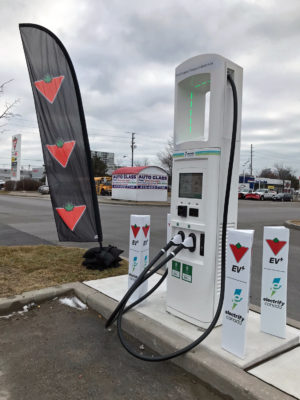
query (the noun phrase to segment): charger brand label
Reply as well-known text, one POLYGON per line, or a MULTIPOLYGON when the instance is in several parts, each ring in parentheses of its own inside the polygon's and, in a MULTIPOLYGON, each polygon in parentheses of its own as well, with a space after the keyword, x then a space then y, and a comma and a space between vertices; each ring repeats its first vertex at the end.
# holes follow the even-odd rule
POLYGON ((181 263, 177 261, 174 261, 173 259, 172 264, 172 271, 171 275, 176 278, 180 279, 181 271, 181 263))
POLYGON ((266 239, 266 241, 270 247, 272 251, 276 256, 280 251, 286 244, 286 241, 281 241, 277 238, 272 239, 274 240, 266 239))
POLYGON ((192 283, 192 267, 191 265, 183 264, 182 273, 182 280, 186 281, 187 282, 192 283))

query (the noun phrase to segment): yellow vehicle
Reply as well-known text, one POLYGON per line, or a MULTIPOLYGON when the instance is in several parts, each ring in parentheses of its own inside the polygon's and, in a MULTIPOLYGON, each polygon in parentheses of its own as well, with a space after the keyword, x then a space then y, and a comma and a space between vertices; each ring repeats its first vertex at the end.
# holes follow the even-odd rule
POLYGON ((112 178, 108 176, 104 176, 106 177, 96 177, 94 178, 95 180, 96 191, 97 195, 101 195, 105 196, 106 195, 111 196, 112 192, 112 178))

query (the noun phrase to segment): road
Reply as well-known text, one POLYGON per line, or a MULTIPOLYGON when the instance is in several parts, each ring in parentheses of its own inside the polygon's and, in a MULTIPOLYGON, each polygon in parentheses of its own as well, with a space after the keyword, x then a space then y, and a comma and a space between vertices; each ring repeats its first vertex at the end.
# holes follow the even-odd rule
MULTIPOLYGON (((0 195, 0 245, 41 244, 39 243, 59 244, 57 237, 50 200, 42 198, 28 198, 0 195)), ((270 225, 282 225, 287 219, 300 219, 300 202, 288 203, 263 202, 239 200, 238 229, 255 229, 255 237, 254 241, 250 299, 251 303, 260 305, 261 268, 262 250, 263 227, 270 225)), ((100 210, 104 236, 104 244, 112 244, 124 250, 123 256, 128 257, 129 219, 131 214, 151 214, 151 239, 150 256, 156 254, 166 240, 166 219, 169 207, 100 204, 100 210)), ((299 261, 300 257, 300 231, 291 230, 290 235, 289 269, 288 282, 288 317, 300 321, 299 293, 300 283, 299 261)), ((68 246, 78 246, 86 248, 93 247, 95 243, 70 243, 63 243, 68 246)))

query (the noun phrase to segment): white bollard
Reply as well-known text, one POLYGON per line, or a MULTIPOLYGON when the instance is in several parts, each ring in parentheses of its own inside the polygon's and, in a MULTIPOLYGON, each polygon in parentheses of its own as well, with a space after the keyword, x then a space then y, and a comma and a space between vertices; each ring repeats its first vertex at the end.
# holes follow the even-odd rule
POLYGON ((254 234, 254 230, 244 230, 228 229, 228 235, 226 257, 226 270, 225 293, 223 308, 222 346, 226 350, 243 359, 246 353, 246 331, 249 303, 250 276, 253 238, 254 234))
MULTIPOLYGON (((130 233, 129 256, 128 279, 128 288, 130 288, 140 274, 149 263, 149 254, 150 232, 150 215, 130 215, 130 233)), ((146 281, 134 292, 129 301, 131 303, 137 300, 147 292, 148 288, 148 282, 146 281)))
POLYGON ((261 331, 286 339, 286 315, 287 293, 287 277, 288 261, 289 239, 289 229, 281 226, 274 227, 264 227, 263 254, 262 286, 261 295, 261 331))

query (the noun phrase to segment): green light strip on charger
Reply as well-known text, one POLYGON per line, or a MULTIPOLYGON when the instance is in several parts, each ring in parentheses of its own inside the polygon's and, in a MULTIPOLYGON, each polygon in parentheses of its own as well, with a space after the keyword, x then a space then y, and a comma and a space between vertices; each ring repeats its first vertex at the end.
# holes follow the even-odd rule
POLYGON ((196 88, 209 83, 212 81, 209 80, 207 81, 206 81, 196 85, 195 88, 196 88))
POLYGON ((190 113, 190 118, 189 127, 189 131, 191 134, 192 122, 192 104, 193 92, 191 92, 190 99, 191 99, 190 104, 190 111, 189 109, 190 113))

